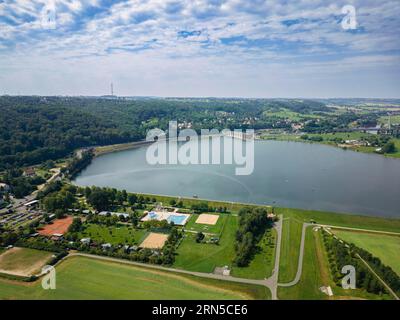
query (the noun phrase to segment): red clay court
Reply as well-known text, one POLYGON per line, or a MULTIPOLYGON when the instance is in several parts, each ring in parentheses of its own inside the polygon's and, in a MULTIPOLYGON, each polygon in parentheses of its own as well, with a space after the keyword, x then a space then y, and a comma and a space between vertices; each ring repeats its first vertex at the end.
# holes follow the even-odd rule
POLYGON ((41 235, 46 236, 51 236, 55 234, 62 234, 62 235, 66 233, 69 227, 72 223, 73 221, 73 217, 69 216, 68 217, 61 219, 54 220, 52 224, 49 224, 45 226, 40 230, 37 232, 41 235))

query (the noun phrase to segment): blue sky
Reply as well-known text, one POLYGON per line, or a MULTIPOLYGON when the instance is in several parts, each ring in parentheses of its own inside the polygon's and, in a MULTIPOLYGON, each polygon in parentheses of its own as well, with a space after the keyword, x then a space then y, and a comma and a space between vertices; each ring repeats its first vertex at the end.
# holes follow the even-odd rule
POLYGON ((83 95, 108 95, 112 81, 117 95, 251 97, 385 97, 400 98, 400 0, 354 0, 340 1, 318 0, 141 0, 0 0, 0 94, 83 95), (353 30, 344 30, 342 7, 351 4, 356 10, 357 27, 353 30), (56 23, 45 24, 48 19, 56 23))

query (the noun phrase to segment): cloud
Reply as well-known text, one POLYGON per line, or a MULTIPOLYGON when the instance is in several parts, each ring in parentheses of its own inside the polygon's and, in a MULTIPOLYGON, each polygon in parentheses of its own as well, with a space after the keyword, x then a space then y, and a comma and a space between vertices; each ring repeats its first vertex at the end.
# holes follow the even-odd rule
MULTIPOLYGON (((0 3, 0 67, 5 70, 0 80, 0 86, 14 92, 20 87, 27 90, 31 81, 7 82, 7 77, 15 79, 15 74, 26 74, 20 79, 30 79, 39 75, 43 77, 40 93, 59 93, 70 90, 70 79, 78 75, 84 79, 92 79, 99 87, 105 76, 112 78, 120 78, 124 81, 137 81, 137 70, 152 80, 141 91, 157 94, 156 86, 164 94, 162 79, 171 78, 177 86, 170 85, 170 95, 184 95, 188 77, 196 83, 195 88, 206 95, 208 90, 215 92, 207 84, 212 74, 229 83, 225 89, 222 84, 213 86, 225 94, 233 87, 230 83, 240 83, 245 90, 238 90, 244 95, 275 95, 272 91, 264 92, 264 83, 271 83, 262 72, 271 73, 280 84, 279 95, 284 96, 284 90, 293 92, 293 88, 288 86, 289 82, 310 83, 310 86, 298 85, 306 91, 303 96, 316 94, 315 88, 311 89, 311 84, 322 86, 309 79, 329 76, 333 95, 341 95, 343 76, 354 79, 359 75, 368 75, 366 79, 358 79, 364 83, 375 74, 388 74, 387 80, 377 85, 376 93, 385 86, 395 88, 389 81, 400 79, 392 74, 399 69, 400 41, 398 35, 400 31, 400 3, 396 0, 383 1, 363 0, 346 1, 300 0, 267 1, 263 0, 117 0, 54 0, 56 23, 56 29, 45 29, 40 22, 41 14, 48 1, 6 0, 0 3), (357 9, 358 30, 346 31, 341 28, 341 8, 350 1, 357 9), (59 89, 54 89, 50 75, 45 70, 52 70, 61 76, 59 89), (88 68, 86 74, 80 73, 87 65, 99 67, 88 68), (290 81, 283 76, 297 77, 290 81), (26 64, 30 62, 31 67, 27 71, 26 64)), ((98 95, 102 90, 82 89, 77 94, 93 93, 98 95)), ((366 85, 365 94, 371 94, 370 85, 366 85)), ((398 95, 399 90, 393 90, 392 96, 398 95)), ((130 94, 127 84, 124 94, 130 94)))

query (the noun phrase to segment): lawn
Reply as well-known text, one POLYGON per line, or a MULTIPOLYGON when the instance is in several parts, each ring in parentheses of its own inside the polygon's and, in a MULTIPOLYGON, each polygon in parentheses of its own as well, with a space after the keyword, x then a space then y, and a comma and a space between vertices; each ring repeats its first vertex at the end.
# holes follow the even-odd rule
POLYGON ((259 243, 257 252, 248 267, 241 268, 237 267, 233 267, 232 270, 231 275, 242 278, 258 279, 262 279, 270 277, 274 268, 275 258, 275 249, 277 233, 275 229, 269 229, 259 243))
POLYGON ((301 237, 302 233, 302 223, 294 218, 289 218, 285 216, 283 222, 282 238, 281 247, 280 265, 279 274, 279 282, 284 283, 292 281, 295 277, 297 271, 299 255, 301 237))
POLYGON ((373 255, 379 258, 384 264, 389 266, 400 276, 400 237, 396 236, 383 235, 379 234, 357 232, 347 231, 335 229, 334 232, 338 237, 349 243, 352 243, 359 247, 364 249, 368 251, 373 255))
POLYGON ((138 299, 142 300, 155 299, 183 299, 200 300, 207 299, 211 300, 228 299, 270 299, 270 294, 266 288, 258 286, 232 283, 209 279, 204 279, 183 275, 121 264, 80 257, 72 257, 61 263, 57 268, 57 290, 42 290, 40 281, 30 284, 0 279, 0 299, 123 299, 138 299))
MULTIPOLYGON (((199 214, 193 214, 189 219, 188 223, 186 224, 185 229, 188 230, 198 232, 218 234, 221 232, 224 225, 227 219, 228 215, 229 214, 219 214, 219 218, 216 224, 214 225, 202 224, 196 223, 197 218, 198 220, 199 214)), ((213 212, 211 213, 207 213, 210 214, 217 215, 217 214, 213 212)))
POLYGON ((131 226, 121 225, 107 227, 107 226, 95 224, 85 224, 85 230, 79 233, 79 239, 88 237, 92 239, 92 241, 99 243, 110 243, 114 245, 121 244, 134 244, 139 245, 144 238, 147 232, 146 230, 142 229, 135 229, 131 226))
POLYGON ((196 243, 195 238, 196 234, 185 233, 185 237, 178 249, 176 259, 174 266, 176 268, 209 273, 214 271, 215 267, 219 267, 227 265, 231 266, 235 254, 234 252, 235 234, 238 223, 238 217, 236 216, 228 215, 220 241, 218 245, 214 244, 196 243))
POLYGON ((24 276, 22 277, 33 275, 37 273, 40 273, 41 269, 51 257, 52 253, 48 252, 25 248, 13 248, 3 252, 0 256, 0 273, 8 273, 19 276, 24 276))
POLYGON ((299 300, 314 300, 325 299, 329 298, 318 289, 323 285, 326 285, 320 271, 325 269, 320 267, 320 263, 318 259, 318 255, 316 246, 315 233, 312 228, 308 228, 306 233, 304 258, 302 275, 300 281, 295 286, 289 287, 278 287, 278 296, 280 299, 299 300))

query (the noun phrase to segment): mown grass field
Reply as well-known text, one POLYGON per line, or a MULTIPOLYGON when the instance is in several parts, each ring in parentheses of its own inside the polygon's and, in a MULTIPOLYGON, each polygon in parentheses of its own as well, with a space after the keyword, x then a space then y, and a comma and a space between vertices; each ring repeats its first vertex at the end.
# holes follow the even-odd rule
POLYGON ((276 241, 277 233, 275 229, 269 229, 266 233, 258 245, 257 252, 248 267, 233 267, 231 274, 236 277, 254 279, 262 279, 270 277, 272 273, 274 266, 275 261, 276 241))
POLYGON ((348 231, 336 229, 332 231, 339 237, 346 242, 355 244, 355 245, 368 251, 373 255, 379 258, 386 265, 391 267, 396 273, 400 275, 400 236, 394 236, 378 234, 357 232, 348 231))
POLYGON ((56 290, 42 290, 40 281, 33 283, 24 283, 0 279, 0 299, 123 299, 137 299, 141 300, 156 299, 166 299, 170 300, 177 299, 196 300, 211 299, 270 299, 270 294, 265 287, 239 284, 209 279, 204 279, 132 266, 111 262, 107 262, 81 257, 73 257, 64 261, 56 268, 57 274, 56 290))
POLYGON ((14 248, 4 251, 0 256, 0 272, 14 274, 20 276, 29 276, 40 272, 41 269, 51 257, 52 253, 45 251, 41 251, 33 249, 25 248, 14 248))
POLYGON ((312 228, 308 228, 306 233, 305 246, 302 277, 297 285, 290 287, 278 287, 278 296, 280 299, 297 300, 314 300, 327 299, 328 296, 322 293, 319 289, 323 284, 321 273, 322 270, 318 258, 313 231, 312 228))
MULTIPOLYGON (((198 232, 218 234, 221 232, 224 225, 228 217, 228 214, 219 214, 219 218, 216 224, 214 225, 200 224, 195 222, 199 218, 199 214, 192 214, 188 222, 185 227, 186 231, 187 230, 198 232)), ((207 214, 209 214, 218 215, 214 212, 210 213, 207 214)))
POLYGON ((287 218, 283 220, 282 238, 281 247, 280 265, 279 274, 279 282, 284 283, 292 281, 295 277, 297 271, 298 265, 299 254, 302 231, 302 223, 294 218, 287 218))
POLYGON ((192 271, 207 272, 213 272, 215 267, 221 267, 226 265, 231 266, 234 255, 235 231, 236 233, 238 222, 238 217, 230 215, 228 217, 218 245, 201 243, 196 243, 195 238, 196 234, 185 233, 185 237, 178 249, 175 263, 173 267, 192 271))
POLYGON ((79 238, 91 238, 92 241, 99 243, 110 243, 114 245, 121 244, 128 244, 132 245, 135 244, 139 244, 144 238, 147 232, 143 229, 135 229, 131 226, 120 225, 107 227, 107 226, 95 224, 85 224, 85 230, 79 233, 79 238))

